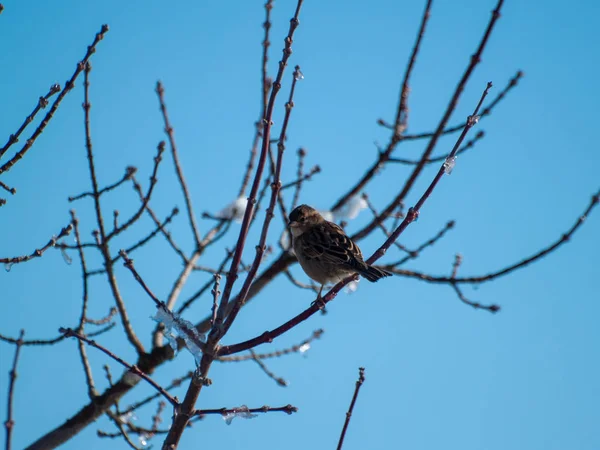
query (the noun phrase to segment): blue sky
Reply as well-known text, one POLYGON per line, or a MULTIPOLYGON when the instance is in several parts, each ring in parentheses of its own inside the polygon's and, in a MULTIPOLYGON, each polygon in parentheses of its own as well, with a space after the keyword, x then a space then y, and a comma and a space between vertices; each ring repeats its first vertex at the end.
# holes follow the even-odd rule
MULTIPOLYGON (((295 404, 300 410, 296 415, 270 414, 226 425, 220 417, 209 417, 184 434, 180 449, 222 445, 227 448, 332 448, 336 445, 360 365, 367 367, 365 380, 343 448, 478 449, 598 449, 600 437, 597 431, 600 366, 598 351, 600 213, 595 210, 569 243, 538 263, 492 283, 464 287, 469 299, 503 306, 496 316, 461 304, 450 287, 430 285, 399 277, 376 284, 360 283, 357 293, 339 295, 325 316, 314 317, 269 346, 280 349, 305 339, 314 329, 325 328, 325 335, 305 354, 268 361, 270 369, 291 382, 288 388, 278 387, 253 364, 216 364, 210 373, 215 384, 201 393, 198 408, 295 404)), ((0 53, 4 62, 0 77, 0 136, 6 140, 53 82, 65 83, 103 22, 111 28, 91 61, 92 134, 99 176, 104 185, 119 179, 127 165, 135 165, 145 186, 158 140, 165 139, 154 88, 158 78, 165 84, 167 103, 197 214, 218 211, 236 197, 259 111, 263 2, 141 2, 40 2, 4 1, 5 10, 0 16, 0 53)), ((436 274, 449 274, 455 253, 463 254, 462 275, 487 273, 527 256, 560 237, 582 213, 599 187, 596 124, 600 59, 596 49, 598 2, 507 2, 484 55, 450 123, 460 122, 471 112, 488 80, 494 82, 493 97, 520 68, 526 75, 517 88, 474 131, 485 130, 487 136, 458 162, 450 177, 444 177, 419 218, 403 235, 401 243, 414 248, 453 218, 457 227, 408 267, 436 274)), ((376 124, 378 117, 393 121, 401 79, 423 9, 423 2, 307 2, 303 8, 275 121, 278 131, 293 65, 299 64, 306 77, 297 87, 282 180, 294 180, 297 147, 307 148, 307 166, 319 164, 323 172, 305 186, 300 200, 326 210, 376 158, 375 142, 386 143, 390 133, 376 124)), ((69 208, 76 207, 86 241, 94 225, 90 202, 68 203, 67 197, 89 189, 81 107, 83 82, 79 80, 31 152, 1 180, 19 190, 0 211, 0 257, 29 253, 69 222, 69 208)), ((409 134, 433 129, 481 36, 495 1, 436 1, 411 84, 409 134)), ((0 272, 1 302, 0 333, 15 336, 24 327, 29 338, 54 337, 59 326, 74 326, 79 316, 81 289, 78 264, 66 265, 58 251, 49 251, 43 258, 0 272)), ((88 397, 75 342, 69 340, 49 349, 24 348, 16 386, 14 448, 22 448, 75 413, 88 397)), ((304 309, 313 298, 279 276, 241 315, 224 342, 233 343, 271 329, 304 309)), ((158 295, 165 297, 180 266, 164 242, 157 242, 135 254, 136 265, 158 295)), ((121 266, 116 274, 137 332, 149 346, 154 306, 121 266)), ((161 218, 183 203, 170 159, 166 154, 153 204, 161 218)), ((383 207, 404 181, 410 169, 391 165, 366 189, 376 206, 383 207)), ((295 2, 275 2, 269 72, 274 75, 295 2)), ((104 417, 66 444, 64 449, 128 448, 122 440, 99 440, 95 430, 115 431, 104 417)), ((100 317, 112 306, 106 281, 97 277, 92 281, 91 316, 100 317)), ((164 384, 193 367, 193 357, 182 352, 174 362, 159 368, 153 377, 164 384)), ((128 187, 108 198, 105 216, 117 207, 123 214, 136 206, 135 193, 128 187)), ((134 359, 118 327, 97 339, 126 359, 134 359)), ((5 405, 11 346, 0 342, 0 405, 5 405)), ((122 370, 91 348, 89 354, 99 389, 106 388, 101 366, 108 362, 117 376, 122 370)), ((192 240, 183 214, 170 227, 182 247, 191 250, 192 240)), ((438 167, 427 169, 406 201, 414 204, 438 167)), ((395 156, 417 157, 425 144, 424 140, 400 146, 395 156)), ((113 247, 128 246, 152 227, 145 221, 113 247)), ((185 316, 193 322, 204 317, 211 306, 208 296, 185 316)), ((384 239, 377 233, 360 243, 364 253, 371 254, 384 239)), ((209 278, 197 273, 184 292, 189 295, 209 278)), ((223 247, 207 252, 202 263, 216 264, 223 247)), ((275 245, 283 224, 276 217, 269 241, 275 245)), ((140 425, 148 425, 155 406, 139 412, 140 425)), ((244 260, 251 260, 258 232, 253 230, 244 260)), ((355 231, 370 218, 365 211, 348 226, 355 231)), ((152 391, 141 385, 122 406, 152 391)), ((449 150, 455 138, 442 139, 436 154, 449 150)), ((239 224, 223 244, 233 246, 239 224)), ((296 265, 291 270, 302 281, 308 280, 296 265)), ((100 260, 90 253, 88 262, 96 267, 100 260)), ((204 233, 211 223, 201 219, 204 233)))

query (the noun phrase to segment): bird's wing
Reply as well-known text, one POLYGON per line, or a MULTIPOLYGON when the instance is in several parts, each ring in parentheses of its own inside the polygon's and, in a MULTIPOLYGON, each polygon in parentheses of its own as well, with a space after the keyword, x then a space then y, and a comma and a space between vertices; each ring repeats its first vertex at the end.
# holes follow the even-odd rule
POLYGON ((362 254, 359 248, 345 233, 342 228, 335 224, 330 222, 326 222, 317 225, 303 234, 304 254, 307 259, 316 259, 328 263, 344 265, 354 269, 361 269, 365 264, 363 261, 362 254))

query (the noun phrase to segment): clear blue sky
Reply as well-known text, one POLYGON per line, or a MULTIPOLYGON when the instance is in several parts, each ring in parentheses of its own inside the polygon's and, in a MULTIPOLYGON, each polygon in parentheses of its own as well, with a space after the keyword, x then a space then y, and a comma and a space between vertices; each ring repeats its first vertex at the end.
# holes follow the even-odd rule
MULTIPOLYGON (((273 343, 273 349, 299 342, 319 327, 327 331, 304 357, 296 355, 268 362, 270 369, 291 382, 289 388, 278 387, 253 364, 215 365, 210 375, 215 384, 201 394, 198 408, 295 404, 298 415, 270 414, 226 425, 220 417, 209 417, 185 434, 180 448, 335 448, 360 365, 366 367, 366 379, 343 448, 583 450, 599 449, 600 307, 600 211, 595 211, 569 244, 535 265, 489 284, 465 288, 465 295, 476 302, 501 304, 502 310, 497 316, 462 305, 450 288, 397 278, 373 285, 363 282, 354 295, 339 294, 326 315, 313 318, 273 343)), ((161 78, 196 210, 216 212, 236 196, 259 110, 263 1, 228 2, 44 2, 8 0, 0 19, 0 144, 10 135, 53 82, 65 83, 103 22, 111 28, 92 59, 92 133, 101 183, 117 181, 127 164, 139 167, 139 179, 146 183, 158 140, 164 139, 154 86, 161 78)), ((460 122, 472 110, 488 80, 496 84, 492 96, 521 68, 527 76, 491 116, 476 126, 487 134, 474 150, 459 159, 451 177, 445 177, 416 222, 403 235, 402 243, 413 248, 454 218, 456 229, 409 267, 437 274, 448 274, 456 251, 465 257, 460 274, 482 274, 521 259, 556 239, 571 226, 599 187, 596 121, 599 98, 598 1, 528 2, 508 0, 483 58, 451 122, 460 122)), ((293 180, 297 147, 308 149, 307 165, 320 164, 324 171, 303 190, 302 201, 326 210, 375 158, 374 140, 384 144, 390 134, 375 123, 378 117, 393 121, 401 78, 425 2, 305 1, 290 66, 300 64, 306 77, 298 86, 286 154, 284 181, 293 180)), ((69 221, 68 210, 75 205, 86 241, 93 227, 91 203, 68 204, 67 197, 89 189, 83 134, 82 79, 28 155, 2 180, 19 190, 0 211, 0 257, 31 252, 69 221)), ((436 1, 411 86, 409 133, 433 129, 483 31, 495 1, 436 1)), ((58 251, 47 252, 41 259, 0 272, 0 333, 16 336, 23 326, 29 338, 55 337, 59 326, 74 326, 79 316, 81 289, 78 264, 66 265, 58 251)), ((16 386, 14 448, 22 448, 69 417, 86 401, 86 388, 74 340, 48 349, 24 348, 16 386)), ((225 342, 232 343, 271 329, 304 309, 313 298, 279 278, 244 310, 225 342)), ((159 296, 165 296, 180 265, 162 241, 135 254, 136 265, 159 296)), ((148 346, 154 306, 121 266, 117 275, 136 330, 148 346)), ((167 154, 153 205, 165 217, 175 204, 184 207, 167 154)), ((295 1, 274 3, 270 73, 274 74, 295 1)), ((114 431, 104 417, 65 445, 65 449, 128 448, 122 440, 98 440, 96 430, 114 431)), ((392 165, 366 191, 382 207, 404 180, 409 169, 392 165)), ((154 377, 164 384, 194 366, 192 356, 182 352, 175 362, 159 368, 154 377)), ((90 314, 99 318, 111 306, 105 280, 93 279, 90 314)), ((0 342, 0 407, 5 412, 8 371, 14 347, 0 342)), ((97 340, 126 358, 134 358, 118 327, 97 340)), ((107 204, 105 216, 116 206, 124 213, 135 206, 135 193, 127 186, 107 204)), ((107 386, 101 368, 108 360, 92 349, 88 350, 99 389, 107 386)), ((188 251, 192 242, 182 214, 171 229, 188 251)), ((210 310, 208 297, 185 317, 196 322, 210 310)), ((424 142, 401 146, 396 155, 416 158, 424 142)), ((407 200, 414 203, 434 173, 429 169, 407 200)), ((113 249, 129 244, 151 227, 146 221, 113 249)), ((360 244, 369 255, 383 240, 378 233, 360 244)), ((142 385, 122 401, 123 406, 151 390, 142 385)), ((208 278, 198 273, 184 292, 191 293, 208 278)), ((139 424, 147 425, 155 407, 139 412, 139 424)), ((275 244, 281 230, 281 220, 275 219, 270 241, 275 244)), ((207 253, 205 265, 220 259, 220 249, 207 253)), ((369 219, 365 211, 349 227, 354 230, 369 219)), ((437 153, 451 149, 452 139, 442 141, 437 153)), ((280 99, 287 95, 291 66, 280 99)), ((295 265, 293 271, 302 281, 307 279, 295 265)), ((238 224, 225 244, 232 245, 238 224)), ((244 259, 250 260, 254 251, 251 244, 244 259)), ((281 123, 282 102, 275 121, 281 123)), ((122 371, 109 361, 116 376, 122 371)))

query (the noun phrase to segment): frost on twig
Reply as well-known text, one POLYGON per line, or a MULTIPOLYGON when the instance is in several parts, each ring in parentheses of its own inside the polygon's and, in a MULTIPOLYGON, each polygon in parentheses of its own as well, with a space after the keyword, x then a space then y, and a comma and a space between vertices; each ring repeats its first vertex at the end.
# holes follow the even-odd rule
POLYGON ((450 175, 455 165, 456 161, 456 157, 454 156, 449 156, 445 161, 443 165, 445 174, 450 175))
POLYGON ((163 324, 165 328, 163 333, 172 349, 177 353, 177 338, 183 339, 186 347, 194 357, 197 364, 199 364, 202 357, 202 345, 206 340, 205 335, 199 333, 192 323, 182 318, 175 313, 169 310, 164 305, 160 305, 157 309, 155 316, 151 317, 155 321, 163 324))
POLYGON ((234 418, 238 417, 247 419, 251 419, 256 417, 259 415, 251 413, 246 405, 243 405, 238 408, 235 408, 231 411, 227 413, 222 415, 222 416, 228 426, 231 424, 234 418))
POLYGON ((244 197, 238 197, 224 208, 216 214, 216 217, 222 219, 233 220, 237 222, 241 222, 244 216, 247 203, 247 199, 244 197))

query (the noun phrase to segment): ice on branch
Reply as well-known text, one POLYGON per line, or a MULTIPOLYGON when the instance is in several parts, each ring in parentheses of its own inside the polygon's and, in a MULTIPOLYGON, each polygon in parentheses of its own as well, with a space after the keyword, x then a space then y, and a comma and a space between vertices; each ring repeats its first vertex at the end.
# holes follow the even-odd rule
POLYGON ((256 417, 259 415, 250 413, 249 408, 245 405, 243 405, 238 408, 234 408, 234 409, 227 413, 222 415, 222 416, 228 426, 231 424, 234 418, 238 417, 247 419, 251 419, 256 417))
POLYGON ((156 315, 151 318, 157 322, 162 323, 165 328, 163 333, 169 344, 176 353, 177 351, 177 338, 183 339, 186 347, 194 357, 197 364, 199 364, 202 357, 201 343, 204 343, 206 339, 205 335, 199 333, 192 323, 182 318, 165 307, 161 305, 157 310, 156 315))
POLYGON ((478 115, 469 115, 467 119, 467 124, 470 128, 471 127, 478 123, 480 116, 478 115))
POLYGON ((298 348, 298 352, 302 354, 305 354, 311 347, 310 343, 307 342, 303 344, 298 348))
POLYGON ((448 175, 450 175, 452 171, 455 166, 456 161, 456 157, 452 156, 447 158, 446 159, 443 165, 444 169, 444 172, 448 175))
POLYGON ((146 432, 142 432, 138 437, 139 442, 142 447, 147 447, 149 444, 149 440, 152 436, 151 434, 146 432))
POLYGON ((359 283, 360 279, 356 280, 354 280, 347 284, 344 290, 346 294, 351 294, 357 290, 359 286, 359 283))
POLYGON ((361 196, 353 196, 348 202, 338 209, 332 212, 336 220, 336 221, 347 220, 351 220, 357 217, 360 212, 368 207, 367 201, 361 196))
POLYGON ((305 79, 304 78, 304 76, 299 67, 297 66, 295 71, 294 73, 294 77, 297 81, 305 79))
POLYGON ((224 208, 216 214, 216 218, 224 219, 233 220, 237 222, 241 222, 244 216, 247 204, 247 198, 243 197, 239 197, 224 208))

